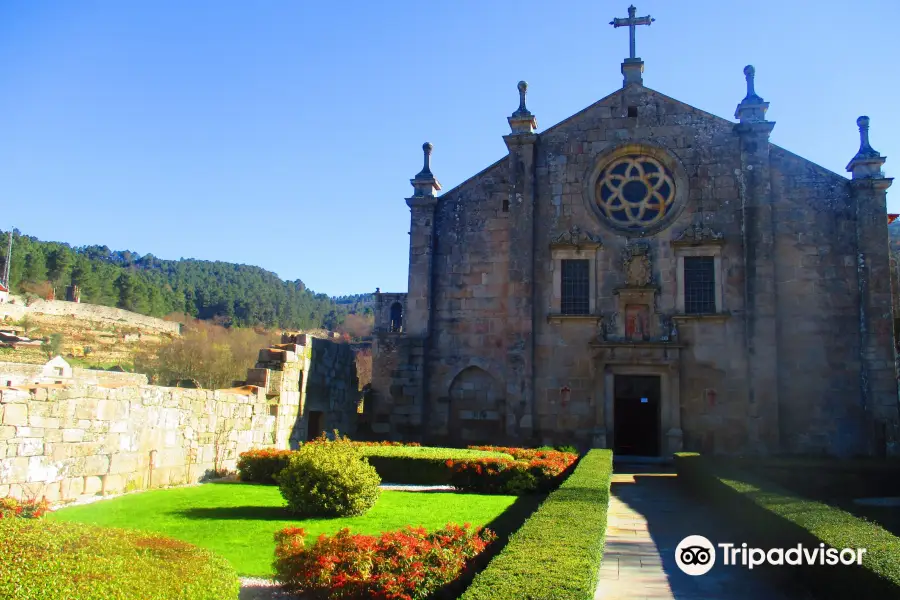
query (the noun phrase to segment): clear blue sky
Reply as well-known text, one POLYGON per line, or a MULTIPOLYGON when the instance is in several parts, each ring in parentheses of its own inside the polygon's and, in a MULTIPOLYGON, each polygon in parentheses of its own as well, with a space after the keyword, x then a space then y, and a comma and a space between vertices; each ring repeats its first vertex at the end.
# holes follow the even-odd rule
MULTIPOLYGON (((610 18, 626 16, 628 3, 591 0, 541 1, 237 2, 4 0, 0 5, 0 228, 79 245, 96 243, 172 259, 187 257, 255 264, 330 295, 407 288, 409 179, 421 168, 421 142, 434 143, 433 170, 446 190, 505 155, 506 118, 517 106, 516 81, 529 81, 529 105, 543 130, 622 86, 619 67, 628 50, 627 30, 608 26, 610 18)), ((742 67, 755 64, 757 92, 771 103, 769 119, 777 121, 772 141, 840 174, 859 146, 855 117, 870 115, 872 145, 888 157, 887 174, 900 176, 900 80, 898 76, 900 1, 760 1, 748 3, 705 0, 650 0, 638 4, 638 14, 656 17, 654 25, 638 29, 638 55, 645 60, 645 85, 729 120, 745 91, 742 67)), ((889 209, 900 213, 900 191, 889 192, 889 209)))

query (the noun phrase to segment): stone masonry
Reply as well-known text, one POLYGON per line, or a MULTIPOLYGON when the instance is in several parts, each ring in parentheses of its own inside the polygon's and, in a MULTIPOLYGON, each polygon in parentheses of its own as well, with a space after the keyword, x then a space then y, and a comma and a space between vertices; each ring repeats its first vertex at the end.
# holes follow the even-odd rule
POLYGON ((47 498, 52 501, 91 495, 195 482, 215 470, 234 470, 239 453, 252 448, 289 448, 306 439, 308 414, 316 409, 324 414, 319 426, 353 432, 359 393, 351 347, 308 336, 288 336, 284 343, 261 351, 255 368, 248 370, 248 381, 227 390, 205 390, 152 386, 124 377, 93 376, 89 370, 71 370, 60 357, 48 364, 55 372, 34 371, 24 382, 22 365, 0 363, 0 497, 47 498), (2 385, 15 376, 18 385, 2 385))
POLYGON ((861 148, 848 165, 849 180, 769 142, 775 123, 766 119, 768 104, 756 93, 754 68, 745 68, 746 92, 730 122, 643 86, 643 62, 633 58, 623 62, 624 87, 542 133, 525 103, 527 84, 519 83, 519 107, 509 118, 508 155, 444 194, 430 167, 431 145, 425 145, 425 166, 412 182, 409 285, 407 293, 377 293, 372 396, 372 432, 381 437, 463 445, 468 443, 565 444, 617 448, 626 433, 652 429, 657 456, 684 449, 720 454, 829 454, 838 456, 900 454, 900 434, 887 229, 885 159, 868 144, 869 118, 860 117, 861 148), (649 376, 655 423, 629 422, 621 382, 649 376), (582 308, 568 309, 567 268, 585 264, 582 308), (686 283, 696 264, 705 265, 705 284, 686 283), (403 328, 393 327, 391 306, 401 307, 403 328), (697 309, 698 289, 707 290, 706 308, 697 309))

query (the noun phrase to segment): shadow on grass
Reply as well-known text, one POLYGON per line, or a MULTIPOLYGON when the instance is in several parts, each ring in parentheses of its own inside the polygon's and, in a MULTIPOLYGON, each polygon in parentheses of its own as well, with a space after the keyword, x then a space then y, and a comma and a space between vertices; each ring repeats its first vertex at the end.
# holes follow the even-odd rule
POLYGON ((199 520, 254 520, 277 521, 297 521, 303 518, 288 511, 286 507, 260 506, 238 506, 236 507, 199 507, 178 511, 178 515, 188 519, 199 520))

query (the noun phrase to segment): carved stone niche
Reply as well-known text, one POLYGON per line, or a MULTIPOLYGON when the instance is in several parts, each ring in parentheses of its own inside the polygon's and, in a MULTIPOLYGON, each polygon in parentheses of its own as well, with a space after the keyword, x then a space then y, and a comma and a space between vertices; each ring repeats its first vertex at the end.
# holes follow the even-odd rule
POLYGON ((614 290, 617 300, 617 312, 622 318, 617 320, 607 335, 607 339, 628 342, 642 342, 658 339, 661 334, 660 320, 656 312, 656 295, 659 289, 652 284, 652 265, 650 247, 645 242, 628 244, 623 252, 623 268, 627 285, 614 290))

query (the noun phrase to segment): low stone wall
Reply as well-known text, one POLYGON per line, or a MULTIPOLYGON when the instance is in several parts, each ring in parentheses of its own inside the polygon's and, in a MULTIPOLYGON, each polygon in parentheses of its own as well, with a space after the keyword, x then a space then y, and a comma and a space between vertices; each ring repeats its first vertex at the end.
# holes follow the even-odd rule
POLYGON ((72 316, 78 319, 83 320, 129 325, 157 331, 175 334, 181 334, 181 324, 135 313, 118 308, 96 305, 55 300, 51 301, 37 300, 26 306, 22 297, 13 297, 14 303, 9 302, 0 304, 0 320, 7 316, 13 319, 18 320, 29 314, 40 314, 60 316, 72 316))
POLYGON ((195 482, 214 469, 235 469, 238 454, 248 449, 275 446, 276 418, 263 390, 254 387, 215 391, 139 386, 109 388, 87 385, 66 386, 41 384, 31 389, 1 389, 0 397, 0 497, 43 498, 53 501, 91 495, 195 482))
POLYGON ((77 382, 86 385, 112 385, 116 386, 127 385, 139 386, 149 384, 146 374, 88 369, 77 367, 67 369, 61 374, 54 373, 47 365, 19 363, 0 362, 0 387, 11 386, 24 386, 41 383, 55 383, 59 381, 65 383, 77 382))
POLYGON ((337 429, 346 434, 355 434, 357 404, 360 398, 353 351, 350 346, 305 335, 287 336, 283 343, 260 351, 256 367, 249 369, 245 385, 225 390, 207 390, 150 386, 143 375, 73 368, 59 356, 42 366, 0 362, 0 497, 47 498, 54 501, 92 495, 195 482, 212 470, 234 470, 239 453, 255 448, 293 448, 319 431, 337 429))

